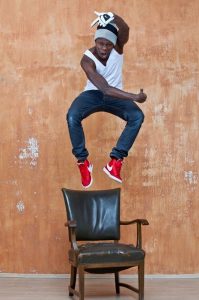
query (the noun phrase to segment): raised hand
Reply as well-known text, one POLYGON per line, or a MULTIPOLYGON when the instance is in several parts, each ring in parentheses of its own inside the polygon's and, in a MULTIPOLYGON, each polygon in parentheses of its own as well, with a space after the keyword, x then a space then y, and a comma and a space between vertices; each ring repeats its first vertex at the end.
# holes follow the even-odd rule
POLYGON ((114 14, 111 12, 102 12, 100 13, 95 11, 95 13, 98 17, 91 23, 91 27, 92 27, 97 24, 98 25, 102 26, 103 27, 104 27, 112 21, 114 20, 114 14))
POLYGON ((147 97, 147 96, 143 91, 143 89, 140 89, 140 92, 137 96, 137 101, 136 99, 137 102, 142 103, 146 101, 147 97))

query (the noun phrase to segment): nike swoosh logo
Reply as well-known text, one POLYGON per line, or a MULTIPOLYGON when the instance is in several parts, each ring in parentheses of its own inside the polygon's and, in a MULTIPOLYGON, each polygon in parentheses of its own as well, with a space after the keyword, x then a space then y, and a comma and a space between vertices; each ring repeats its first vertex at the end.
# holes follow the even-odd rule
POLYGON ((113 168, 113 166, 109 166, 109 164, 107 164, 107 168, 109 172, 111 172, 113 168))
POLYGON ((93 168, 92 164, 91 166, 90 164, 88 168, 87 166, 89 172, 91 173, 93 168))

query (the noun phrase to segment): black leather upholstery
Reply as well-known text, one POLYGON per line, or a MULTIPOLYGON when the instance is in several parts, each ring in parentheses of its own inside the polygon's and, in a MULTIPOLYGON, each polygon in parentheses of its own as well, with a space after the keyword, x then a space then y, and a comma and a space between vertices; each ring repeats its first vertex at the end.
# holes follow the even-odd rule
POLYGON ((64 196, 65 203, 68 220, 75 220, 77 223, 76 239, 80 241, 81 240, 120 240, 120 226, 119 221, 120 207, 120 189, 105 190, 97 191, 79 191, 64 189, 62 189, 64 196))
MULTIPOLYGON (((78 257, 77 256, 78 263, 87 264, 94 263, 98 264, 99 263, 114 263, 121 262, 119 263, 129 262, 129 264, 132 260, 132 266, 135 261, 141 260, 144 258, 145 254, 144 250, 140 249, 137 249, 135 246, 118 243, 104 243, 100 242, 102 243, 90 243, 84 244, 79 246, 79 250, 78 257)), ((74 259, 75 252, 71 249, 69 252, 69 259, 72 260, 74 259)))

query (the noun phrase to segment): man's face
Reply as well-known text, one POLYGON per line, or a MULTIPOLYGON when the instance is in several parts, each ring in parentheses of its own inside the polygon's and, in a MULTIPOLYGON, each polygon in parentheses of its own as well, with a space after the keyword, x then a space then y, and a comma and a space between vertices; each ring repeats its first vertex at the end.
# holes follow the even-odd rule
POLYGON ((95 43, 97 54, 102 60, 104 60, 108 59, 109 56, 111 51, 112 50, 114 46, 111 42, 106 39, 102 38, 97 38, 99 39, 96 39, 95 43))

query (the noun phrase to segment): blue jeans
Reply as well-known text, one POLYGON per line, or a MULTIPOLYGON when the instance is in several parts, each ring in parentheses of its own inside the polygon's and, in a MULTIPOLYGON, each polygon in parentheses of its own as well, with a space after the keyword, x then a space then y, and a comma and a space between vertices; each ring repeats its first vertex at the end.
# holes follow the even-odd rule
POLYGON ((85 138, 84 133, 81 122, 90 115, 97 112, 101 111, 110 113, 117 116, 126 121, 126 125, 117 142, 116 146, 112 150, 110 154, 111 157, 115 157, 121 159, 128 156, 128 153, 134 142, 144 119, 144 115, 140 108, 132 100, 128 100, 116 98, 113 98, 109 96, 104 96, 102 92, 98 90, 83 91, 73 102, 67 113, 67 118, 68 126, 71 142, 73 147, 72 152, 78 160, 86 160, 89 154, 85 146, 85 138))

